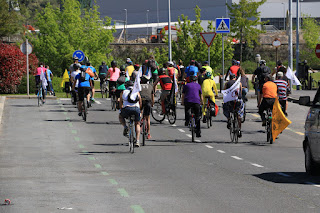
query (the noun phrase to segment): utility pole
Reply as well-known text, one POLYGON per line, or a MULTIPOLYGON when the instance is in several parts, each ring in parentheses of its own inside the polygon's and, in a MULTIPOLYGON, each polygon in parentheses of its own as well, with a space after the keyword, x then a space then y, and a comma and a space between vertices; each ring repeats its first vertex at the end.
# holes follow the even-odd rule
POLYGON ((288 47, 289 55, 288 62, 289 66, 293 71, 293 57, 292 40, 292 0, 289 0, 289 36, 288 34, 289 39, 289 43, 288 47))
POLYGON ((299 0, 297 0, 296 5, 296 71, 299 76, 300 69, 299 71, 299 29, 300 23, 299 25, 300 20, 298 19, 300 19, 299 6, 299 0))
POLYGON ((169 61, 172 61, 172 51, 171 36, 171 11, 170 0, 168 0, 168 20, 169 18, 168 23, 168 40, 169 56, 168 54, 169 61))

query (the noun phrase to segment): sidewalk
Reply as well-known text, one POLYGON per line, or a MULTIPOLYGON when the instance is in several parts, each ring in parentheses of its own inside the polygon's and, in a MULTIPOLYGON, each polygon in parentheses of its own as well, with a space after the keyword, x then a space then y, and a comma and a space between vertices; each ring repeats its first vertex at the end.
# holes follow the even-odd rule
MULTIPOLYGON (((24 95, 7 95, 6 98, 9 99, 37 99, 37 95, 28 95, 30 96, 24 95)), ((58 98, 55 96, 48 96, 47 94, 46 99, 49 99, 54 100, 58 98)))

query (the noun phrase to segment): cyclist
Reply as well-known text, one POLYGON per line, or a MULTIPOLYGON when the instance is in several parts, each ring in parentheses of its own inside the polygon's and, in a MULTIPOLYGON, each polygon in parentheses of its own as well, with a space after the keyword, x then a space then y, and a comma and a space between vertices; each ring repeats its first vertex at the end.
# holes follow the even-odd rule
MULTIPOLYGON (((201 86, 203 97, 204 97, 204 101, 202 106, 203 118, 203 123, 206 123, 206 107, 205 102, 206 98, 209 98, 211 104, 215 104, 215 97, 218 97, 218 92, 217 87, 215 81, 211 79, 211 72, 206 72, 205 77, 206 77, 201 86), (216 92, 214 93, 213 94, 213 89, 216 92)), ((210 113, 209 111, 208 113, 210 113)))
POLYGON ((115 94, 117 99, 117 106, 118 106, 120 99, 120 94, 126 89, 125 84, 126 82, 130 80, 126 76, 125 68, 126 67, 122 66, 120 68, 120 76, 117 80, 116 86, 116 90, 115 94))
POLYGON ((111 63, 111 68, 109 68, 107 75, 106 79, 107 78, 111 78, 109 80, 109 93, 111 93, 113 88, 116 88, 116 84, 118 77, 119 79, 120 74, 120 70, 117 66, 117 62, 113 60, 111 63))
POLYGON ((227 73, 225 77, 225 81, 229 75, 230 76, 231 73, 235 75, 237 79, 240 75, 240 69, 239 65, 238 65, 236 60, 233 59, 232 62, 232 66, 230 67, 229 68, 227 73))
POLYGON ((137 78, 138 72, 139 74, 140 65, 139 64, 135 64, 134 66, 134 70, 131 76, 131 79, 134 83, 136 76, 137 78))
POLYGON ((143 116, 146 120, 147 124, 147 130, 148 136, 147 134, 147 139, 151 139, 150 128, 150 119, 151 107, 153 106, 154 102, 154 96, 153 87, 150 83, 149 85, 149 77, 145 75, 144 74, 141 78, 141 89, 140 94, 142 101, 142 106, 143 116))
POLYGON ((174 67, 174 63, 172 61, 168 61, 167 63, 167 67, 168 75, 173 81, 174 74, 176 77, 176 81, 177 79, 179 74, 178 70, 174 67))
POLYGON ((47 81, 48 85, 47 92, 49 89, 50 94, 55 96, 55 94, 52 83, 53 74, 51 70, 50 70, 48 65, 45 66, 45 67, 47 70, 45 74, 47 81))
POLYGON ((185 66, 184 68, 183 63, 184 62, 180 59, 179 59, 177 67, 178 65, 180 72, 180 74, 178 78, 179 83, 180 81, 184 81, 185 66))
POLYGON ((161 94, 160 98, 162 107, 162 113, 165 114, 165 101, 168 95, 170 95, 170 93, 172 86, 172 82, 171 78, 167 75, 165 74, 164 69, 165 68, 160 68, 158 72, 159 75, 157 79, 154 83, 153 88, 154 86, 154 91, 156 91, 156 89, 158 82, 160 82, 161 90, 161 94))
POLYGON ((102 85, 105 81, 109 67, 108 69, 108 66, 107 66, 105 61, 103 61, 101 65, 99 67, 99 74, 100 84, 100 88, 102 88, 102 85))
POLYGON ((75 82, 75 89, 74 87, 73 89, 72 87, 71 95, 72 103, 75 105, 77 101, 77 98, 76 93, 78 90, 78 86, 79 82, 78 81, 76 82, 74 81, 76 81, 75 77, 80 73, 81 73, 80 68, 81 67, 77 64, 73 64, 73 70, 75 70, 71 73, 71 77, 70 79, 72 86, 73 87, 73 84, 75 82))
POLYGON ((206 70, 206 72, 210 72, 211 74, 211 79, 213 79, 214 75, 213 69, 209 66, 209 62, 208 61, 204 61, 202 68, 205 68, 206 70))
POLYGON ((90 69, 93 73, 94 75, 95 76, 91 78, 92 82, 92 86, 91 91, 92 89, 92 95, 90 100, 93 102, 95 102, 94 95, 95 95, 94 80, 98 79, 98 76, 96 70, 91 64, 92 63, 88 61, 86 64, 87 68, 88 69, 90 69))
POLYGON ((255 84, 255 78, 257 75, 258 81, 258 89, 257 87, 258 95, 258 101, 257 106, 259 107, 261 102, 262 96, 262 89, 263 85, 265 82, 265 78, 266 76, 271 74, 271 72, 270 68, 266 66, 266 61, 264 60, 262 60, 258 63, 260 63, 260 66, 255 70, 253 75, 252 76, 252 83, 255 84))
POLYGON ((185 70, 185 78, 188 83, 189 81, 189 79, 192 73, 195 76, 197 76, 199 71, 198 67, 196 66, 196 62, 195 60, 191 60, 189 65, 185 70))
POLYGON ((75 81, 73 82, 72 89, 74 91, 76 87, 77 82, 78 84, 78 99, 79 97, 78 104, 78 115, 81 116, 82 112, 82 104, 86 104, 87 103, 83 103, 84 99, 85 95, 86 96, 88 101, 90 100, 90 96, 89 92, 92 86, 92 81, 90 75, 87 73, 85 68, 80 68, 80 70, 81 72, 75 76, 75 81))
POLYGON ((273 105, 277 96, 277 89, 278 91, 277 85, 271 80, 273 79, 271 75, 266 75, 264 81, 265 79, 265 83, 263 85, 262 90, 262 94, 263 98, 261 104, 260 104, 258 113, 260 114, 262 121, 262 126, 266 126, 266 120, 265 116, 264 111, 270 108, 271 110, 273 107, 273 105))
POLYGON ((38 89, 39 85, 41 86, 42 90, 43 104, 45 101, 46 95, 46 91, 44 86, 45 82, 41 82, 45 80, 45 75, 43 74, 45 74, 47 70, 44 66, 44 63, 40 62, 39 65, 39 66, 36 70, 35 74, 36 90, 36 94, 38 93, 38 89))
POLYGON ((242 92, 242 98, 244 102, 247 102, 248 100, 246 96, 249 90, 249 83, 248 78, 245 74, 244 70, 240 67, 241 78, 242 92))
POLYGON ((136 100, 131 100, 130 97, 131 92, 133 88, 134 83, 132 81, 128 81, 126 84, 127 89, 123 91, 120 96, 120 109, 119 120, 121 124, 122 124, 124 128, 123 133, 124 136, 127 136, 128 132, 128 128, 126 125, 125 119, 133 115, 135 116, 135 121, 136 141, 135 146, 140 147, 139 139, 140 137, 140 109, 142 105, 141 97, 139 93, 138 94, 136 100))
POLYGON ((130 77, 131 77, 134 70, 135 70, 133 64, 134 63, 130 60, 131 61, 128 61, 126 65, 128 66, 125 67, 125 71, 128 72, 129 76, 130 77))
POLYGON ((281 106, 283 113, 287 116, 286 108, 287 106, 287 93, 289 89, 289 85, 285 79, 283 77, 283 73, 279 71, 278 73, 277 71, 276 80, 273 82, 277 85, 278 91, 277 89, 277 93, 279 100, 279 102, 281 106))
POLYGON ((152 73, 152 79, 154 83, 157 79, 159 74, 158 72, 159 68, 159 64, 158 63, 155 59, 153 55, 151 55, 148 61, 148 66, 150 69, 152 73))
POLYGON ((185 106, 185 126, 188 126, 190 119, 190 110, 194 110, 193 111, 195 115, 196 125, 195 129, 196 135, 196 137, 201 137, 200 120, 201 118, 200 105, 203 101, 202 94, 201 86, 196 82, 197 78, 196 76, 192 75, 191 75, 189 79, 190 79, 190 83, 186 84, 183 89, 182 94, 182 100, 181 104, 185 106))
MULTIPOLYGON (((243 107, 241 99, 242 91, 242 86, 240 82, 240 87, 238 91, 235 95, 237 96, 238 100, 237 101, 231 100, 233 101, 229 101, 223 104, 223 113, 227 118, 228 119, 227 124, 227 128, 230 129, 231 127, 230 113, 236 110, 238 118, 237 120, 238 120, 239 131, 238 136, 239 138, 242 137, 241 124, 241 119, 243 112, 242 113, 243 107)), ((236 78, 235 74, 231 73, 230 74, 230 79, 224 86, 224 90, 228 89, 236 82, 236 78)))
POLYGON ((201 68, 200 71, 200 73, 198 77, 198 82, 201 86, 203 82, 206 78, 206 74, 207 72, 205 68, 201 68))

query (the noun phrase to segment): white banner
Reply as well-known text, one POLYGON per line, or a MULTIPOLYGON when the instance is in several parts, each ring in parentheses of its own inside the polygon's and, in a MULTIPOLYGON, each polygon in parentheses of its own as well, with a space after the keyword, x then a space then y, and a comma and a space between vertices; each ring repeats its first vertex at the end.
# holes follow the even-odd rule
POLYGON ((222 90, 221 92, 223 95, 223 99, 224 103, 235 100, 239 99, 238 98, 239 93, 240 89, 240 87, 241 75, 236 82, 228 89, 226 90, 222 90))
POLYGON ((141 90, 140 79, 140 72, 139 72, 135 79, 135 80, 132 92, 130 98, 132 99, 130 100, 135 100, 137 96, 138 92, 142 91, 141 90))
POLYGON ((40 79, 42 83, 42 88, 45 89, 46 89, 47 85, 48 85, 47 80, 44 73, 42 69, 41 70, 40 79))
POLYGON ((301 85, 301 84, 300 82, 296 76, 292 71, 290 67, 287 68, 286 77, 288 78, 292 81, 292 85, 301 85))
POLYGON ((147 75, 148 79, 151 79, 152 75, 151 70, 150 68, 147 68, 147 75))
POLYGON ((142 66, 141 66, 138 71, 140 76, 142 76, 143 72, 142 74, 142 66))
POLYGON ((174 71, 174 77, 173 78, 175 85, 175 93, 179 92, 178 91, 178 87, 176 78, 176 74, 174 71))

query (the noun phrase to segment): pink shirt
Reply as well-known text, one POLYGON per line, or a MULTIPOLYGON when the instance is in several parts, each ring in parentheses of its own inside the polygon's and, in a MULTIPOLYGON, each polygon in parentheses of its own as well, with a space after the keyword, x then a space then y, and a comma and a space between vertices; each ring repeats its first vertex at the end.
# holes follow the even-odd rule
POLYGON ((42 72, 46 72, 47 69, 43 67, 38 67, 36 70, 36 75, 35 73, 36 77, 38 74, 40 77, 41 74, 41 69, 42 71, 42 72))
POLYGON ((120 73, 120 69, 118 68, 113 69, 115 68, 109 68, 108 73, 110 73, 110 81, 117 81, 118 77, 119 79, 120 73))

